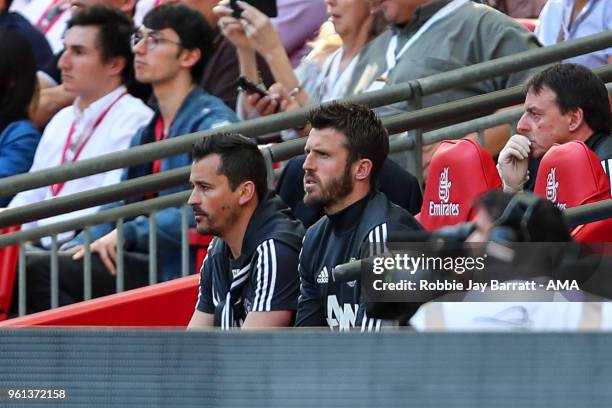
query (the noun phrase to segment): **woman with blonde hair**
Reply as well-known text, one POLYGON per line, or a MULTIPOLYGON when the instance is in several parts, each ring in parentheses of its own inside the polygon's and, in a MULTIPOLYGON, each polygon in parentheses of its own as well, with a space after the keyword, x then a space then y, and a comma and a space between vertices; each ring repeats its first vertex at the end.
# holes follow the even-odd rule
POLYGON ((355 65, 362 51, 372 39, 382 31, 384 23, 371 0, 325 0, 329 16, 329 23, 324 24, 311 53, 302 62, 294 72, 280 40, 268 17, 250 5, 241 1, 237 2, 242 11, 239 19, 233 16, 228 0, 223 0, 214 10, 220 17, 219 23, 224 34, 236 46, 240 63, 241 73, 253 82, 258 82, 257 68, 255 62, 255 52, 261 54, 266 61, 277 82, 270 87, 268 96, 261 96, 255 93, 242 98, 242 106, 237 106, 239 111, 242 107, 248 115, 255 110, 261 115, 267 115, 280 111, 292 110, 308 104, 313 104, 340 98, 346 95, 347 87, 355 65), (330 33, 330 25, 333 25, 335 35, 330 33))

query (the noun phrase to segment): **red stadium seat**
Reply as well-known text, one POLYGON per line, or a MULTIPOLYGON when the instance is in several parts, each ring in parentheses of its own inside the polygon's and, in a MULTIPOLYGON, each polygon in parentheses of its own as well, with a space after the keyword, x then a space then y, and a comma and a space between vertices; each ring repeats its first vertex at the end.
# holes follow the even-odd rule
POLYGON ((190 228, 188 234, 189 241, 189 245, 196 248, 196 266, 195 273, 198 273, 200 270, 204 259, 206 255, 208 246, 214 237, 211 235, 199 235, 195 228, 190 228))
MULTIPOLYGON (((0 321, 7 319, 12 300, 14 284, 19 252, 18 244, 13 246, 0 248, 0 321)), ((17 226, 0 229, 0 235, 17 231, 21 228, 18 226, 17 226)))
POLYGON ((429 174, 426 184, 421 211, 416 217, 427 231, 431 231, 471 220, 476 215, 473 206, 473 200, 479 195, 491 189, 502 189, 502 183, 492 157, 476 142, 466 139, 442 142, 433 157, 430 165, 429 174))
MULTIPOLYGON (((536 179, 534 192, 554 203, 561 210, 599 201, 610 198, 610 182, 601 165, 598 157, 583 142, 573 141, 560 145, 555 145, 545 154, 541 161, 536 179)), ((574 239, 580 242, 612 242, 612 218, 578 226, 571 232, 574 239)))

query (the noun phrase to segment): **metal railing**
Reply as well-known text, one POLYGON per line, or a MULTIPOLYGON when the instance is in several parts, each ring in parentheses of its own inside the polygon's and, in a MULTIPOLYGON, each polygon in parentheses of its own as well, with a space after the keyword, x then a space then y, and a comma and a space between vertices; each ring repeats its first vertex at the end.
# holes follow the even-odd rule
MULTIPOLYGON (((136 196, 178 186, 188 182, 190 167, 185 167, 137 178, 114 185, 66 196, 7 210, 0 214, 0 228, 36 220, 136 196)), ((522 89, 518 86, 503 91, 472 97, 382 119, 383 123, 390 133, 400 133, 420 127, 433 127, 437 124, 450 121, 458 115, 465 118, 466 113, 492 109, 515 104, 522 98, 522 89), (504 101, 501 106, 499 101, 504 101)), ((466 134, 508 123, 514 125, 522 113, 522 109, 516 109, 497 113, 432 132, 423 134, 423 145, 435 143, 442 140, 460 137, 466 134)), ((269 167, 275 162, 287 160, 303 151, 306 140, 302 138, 262 148, 269 167)), ((401 143, 407 150, 415 150, 416 142, 414 138, 403 135, 392 141, 392 147, 401 143)), ((612 81, 612 64, 595 70, 605 82, 612 81)), ((608 86, 612 92, 612 86, 608 86)), ((397 147, 393 150, 398 151, 397 147)))
MULTIPOLYGON (((612 32, 593 36, 591 45, 585 47, 583 39, 544 49, 535 50, 430 77, 347 99, 374 107, 409 99, 418 94, 424 95, 441 91, 465 83, 461 78, 467 78, 470 82, 509 72, 516 68, 524 69, 534 66, 612 45, 612 32), (517 63, 528 59, 530 63, 517 63)), ((0 236, 0 247, 15 244, 20 244, 19 279, 19 315, 25 314, 25 269, 24 242, 52 235, 51 279, 52 287, 51 305, 57 306, 57 234, 64 231, 84 229, 87 244, 91 239, 88 226, 106 222, 116 222, 121 239, 123 220, 142 214, 151 214, 163 208, 182 206, 182 241, 181 245, 182 275, 189 274, 188 209, 184 205, 189 193, 182 192, 170 195, 31 230, 0 236)), ((216 133, 221 129, 216 129, 139 147, 117 153, 44 171, 0 180, 0 195, 10 194, 23 190, 82 177, 116 168, 139 164, 189 151, 193 142, 205 135, 216 133)), ((135 179, 112 186, 59 198, 6 211, 0 214, 0 227, 17 224, 169 188, 188 182, 189 166, 135 179)), ((382 119, 391 134, 424 127, 438 127, 443 123, 452 123, 478 113, 487 112, 521 102, 522 94, 520 87, 508 89, 382 119)), ((476 119, 423 134, 422 143, 429 144, 446 139, 459 138, 466 134, 503 124, 516 122, 522 113, 521 108, 476 119)), ((237 131, 251 136, 302 124, 308 108, 302 110, 225 127, 222 131, 237 131)), ((302 152, 306 140, 298 139, 263 149, 270 175, 273 162, 288 159, 302 152)), ((156 260, 157 234, 154 217, 149 217, 151 233, 149 243, 149 282, 156 282, 156 260)), ((577 220, 589 220, 589 210, 594 208, 598 217, 606 218, 612 214, 612 200, 586 210, 574 209, 567 214, 577 220)), ((404 134, 392 138, 391 145, 392 151, 412 150, 420 152, 420 142, 404 134)), ((84 273, 84 293, 86 299, 91 297, 91 255, 88 249, 85 254, 84 273)), ((122 249, 118 249, 117 292, 122 291, 124 272, 122 249)), ((612 80, 612 65, 596 70, 605 81, 612 80)))
MULTIPOLYGON (((119 168, 128 167, 149 162, 158 159, 190 152, 193 143, 202 137, 223 131, 243 133, 248 136, 255 136, 304 125, 309 106, 295 111, 257 119, 207 131, 140 146, 124 151, 106 155, 28 174, 13 176, 0 180, 0 196, 7 196, 18 192, 87 176, 119 168)), ((362 103, 372 108, 408 100, 417 96, 424 96, 450 89, 467 83, 471 83, 512 72, 521 71, 601 49, 612 47, 612 30, 583 38, 571 40, 547 47, 530 50, 493 60, 388 87, 381 90, 348 97, 341 100, 362 103)))

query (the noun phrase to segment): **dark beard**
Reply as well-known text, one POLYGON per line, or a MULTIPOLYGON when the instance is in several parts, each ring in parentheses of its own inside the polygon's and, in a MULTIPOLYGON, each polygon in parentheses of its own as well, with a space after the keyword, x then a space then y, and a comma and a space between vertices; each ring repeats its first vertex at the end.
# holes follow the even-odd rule
POLYGON ((351 177, 349 168, 345 170, 341 176, 330 180, 329 184, 324 187, 320 184, 320 195, 316 197, 310 196, 306 193, 303 200, 306 205, 321 205, 325 207, 330 206, 350 194, 353 189, 353 181, 351 177))

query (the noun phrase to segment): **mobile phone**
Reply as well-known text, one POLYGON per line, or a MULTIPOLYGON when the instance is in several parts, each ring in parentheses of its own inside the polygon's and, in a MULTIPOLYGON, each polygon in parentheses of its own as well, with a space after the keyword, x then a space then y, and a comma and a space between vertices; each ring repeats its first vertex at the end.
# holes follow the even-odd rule
POLYGON ((256 93, 263 97, 268 95, 268 91, 255 84, 242 75, 238 79, 238 87, 244 91, 248 94, 256 93))
MULTIPOLYGON (((276 0, 242 0, 251 5, 269 17, 277 17, 278 13, 277 7, 276 0)), ((240 18, 242 10, 238 5, 236 0, 230 0, 230 5, 233 11, 232 15, 236 18, 240 18)))

